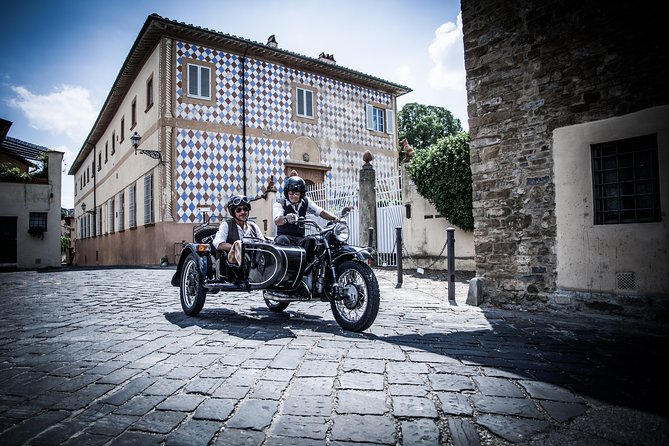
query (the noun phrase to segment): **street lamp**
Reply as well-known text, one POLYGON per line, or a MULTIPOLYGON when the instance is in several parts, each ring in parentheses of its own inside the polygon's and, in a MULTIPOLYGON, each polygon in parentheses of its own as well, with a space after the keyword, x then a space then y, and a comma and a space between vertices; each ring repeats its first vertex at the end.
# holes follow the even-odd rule
POLYGON ((162 157, 162 152, 158 149, 138 149, 142 139, 140 135, 135 131, 130 138, 131 142, 135 152, 135 156, 138 152, 141 154, 147 155, 151 158, 159 160, 161 162, 163 162, 162 157))
POLYGON ((81 206, 82 212, 85 214, 93 214, 96 212, 92 211, 86 211, 87 206, 86 203, 82 203, 81 206))

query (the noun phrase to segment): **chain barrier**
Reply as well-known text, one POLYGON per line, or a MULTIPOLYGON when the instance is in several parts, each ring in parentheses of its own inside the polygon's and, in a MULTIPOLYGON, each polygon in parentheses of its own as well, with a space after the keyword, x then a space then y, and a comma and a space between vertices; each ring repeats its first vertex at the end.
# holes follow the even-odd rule
MULTIPOLYGON (((410 255, 406 246, 402 240, 402 246, 403 250, 402 253, 404 257, 405 254, 407 258, 415 265, 417 269, 422 269, 426 270, 429 269, 437 263, 440 259, 448 244, 448 239, 447 239, 441 251, 437 256, 435 260, 429 265, 425 267, 420 267, 414 259, 410 255)), ((395 244, 396 247, 397 240, 395 244)))

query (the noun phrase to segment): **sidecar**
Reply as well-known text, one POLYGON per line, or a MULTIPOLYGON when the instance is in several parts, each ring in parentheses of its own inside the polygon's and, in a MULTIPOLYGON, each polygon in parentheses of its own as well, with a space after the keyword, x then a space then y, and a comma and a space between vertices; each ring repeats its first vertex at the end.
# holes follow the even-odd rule
POLYGON ((181 302, 184 312, 191 316, 197 315, 203 307, 207 293, 217 293, 221 291, 250 291, 270 288, 286 291, 294 290, 300 286, 301 279, 306 267, 306 252, 302 247, 278 245, 270 241, 250 238, 245 238, 242 243, 242 265, 228 263, 226 252, 218 251, 208 239, 200 243, 190 243, 184 242, 177 269, 171 280, 171 284, 180 288, 181 302))

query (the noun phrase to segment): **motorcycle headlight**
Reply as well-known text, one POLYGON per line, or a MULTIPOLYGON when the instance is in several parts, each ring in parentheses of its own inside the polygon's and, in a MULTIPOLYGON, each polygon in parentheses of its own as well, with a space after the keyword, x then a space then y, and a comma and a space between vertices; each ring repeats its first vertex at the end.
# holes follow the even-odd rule
POLYGON ((349 238, 349 234, 350 236, 348 225, 339 221, 335 226, 333 230, 333 234, 336 240, 341 243, 346 242, 349 238))

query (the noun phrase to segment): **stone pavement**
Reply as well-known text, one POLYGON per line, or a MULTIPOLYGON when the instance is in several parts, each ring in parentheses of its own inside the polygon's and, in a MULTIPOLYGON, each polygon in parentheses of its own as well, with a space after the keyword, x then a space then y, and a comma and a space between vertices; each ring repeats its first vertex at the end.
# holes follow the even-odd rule
POLYGON ((666 327, 617 318, 567 313, 531 313, 465 305, 468 284, 463 280, 456 283, 456 304, 448 304, 446 282, 405 274, 402 288, 396 288, 396 272, 377 269, 383 303, 376 323, 363 335, 340 330, 326 303, 292 303, 284 314, 269 313, 259 294, 238 293, 210 295, 200 316, 191 318, 182 314, 177 289, 168 285, 173 269, 71 269, 45 272, 0 272, 3 308, 0 318, 0 445, 209 445, 497 445, 520 444, 561 445, 669 445, 668 386, 664 366, 669 338, 666 327))

